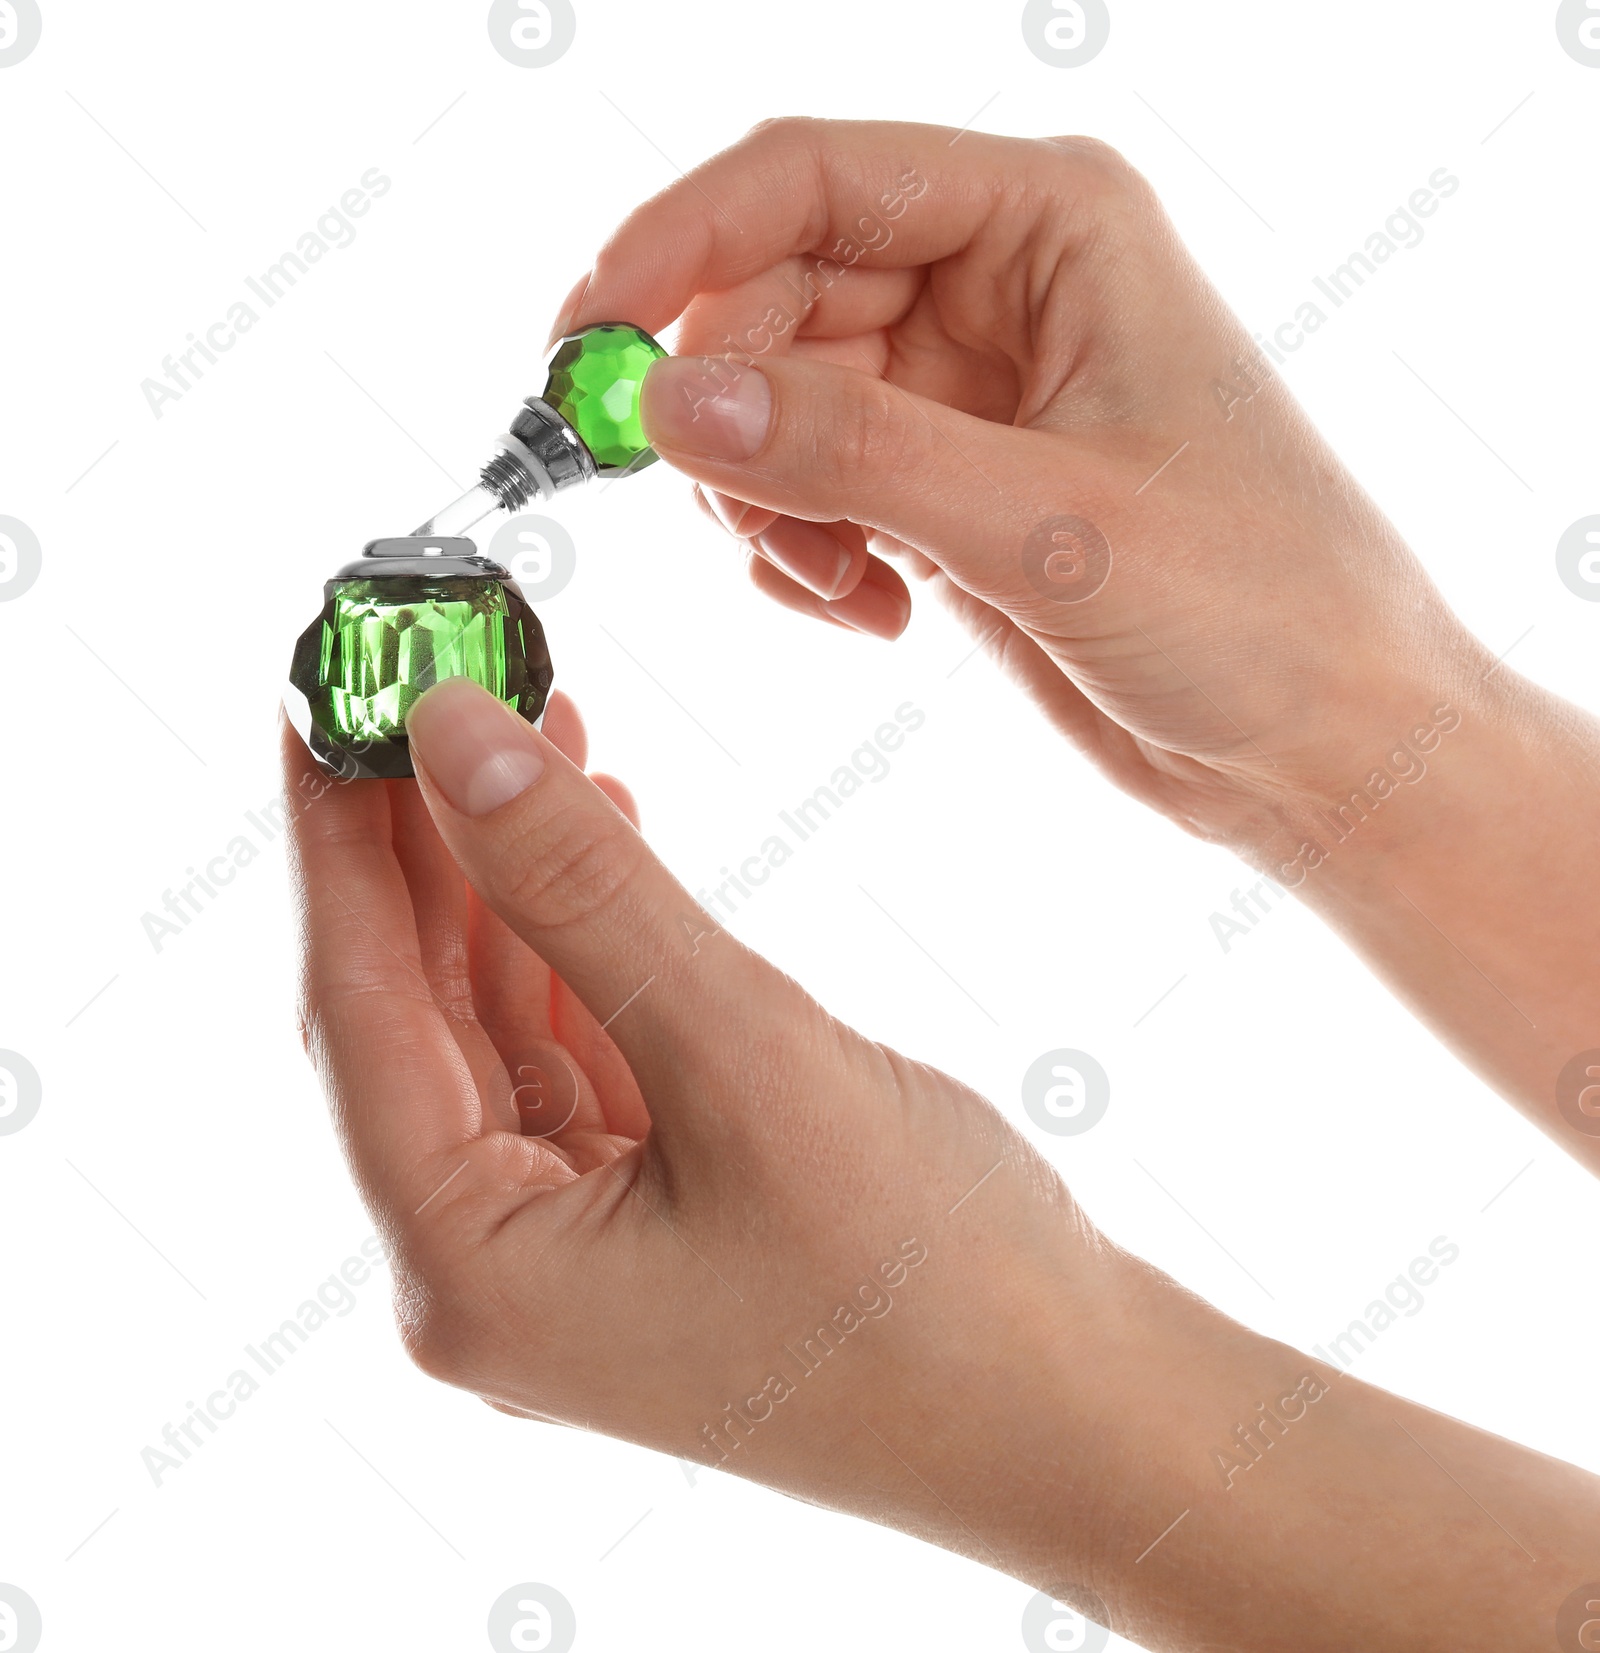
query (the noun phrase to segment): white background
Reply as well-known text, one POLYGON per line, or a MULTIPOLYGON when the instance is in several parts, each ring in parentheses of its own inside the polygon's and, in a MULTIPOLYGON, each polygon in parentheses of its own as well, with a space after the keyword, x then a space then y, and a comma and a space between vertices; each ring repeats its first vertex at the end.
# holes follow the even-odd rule
MULTIPOLYGON (((582 2, 575 46, 550 68, 515 68, 490 49, 483 6, 45 3, 41 46, 0 79, 0 508, 40 536, 43 575, 0 612, 5 878, 0 1037, 43 1075, 39 1116, 0 1143, 0 1576, 41 1604, 46 1648, 477 1649, 490 1602, 518 1581, 549 1582, 575 1605, 580 1648, 1018 1648, 1025 1586, 913 1542, 624 1445, 507 1419, 416 1374, 396 1343, 382 1274, 159 1488, 139 1457, 369 1235, 295 1037, 289 898, 276 845, 158 954, 140 922, 274 795, 279 684, 328 574, 370 537, 410 529, 468 480, 521 396, 542 386, 541 345, 557 304, 626 209, 769 114, 877 116, 1109 139, 1154 180, 1200 260, 1253 330, 1275 326, 1440 166, 1462 181, 1425 230, 1287 363, 1285 377, 1474 627, 1521 670, 1593 706, 1600 613, 1558 582, 1553 549, 1572 520, 1597 511, 1594 161, 1600 78, 1559 49, 1552 4, 1114 3, 1110 46, 1086 68, 1048 68, 1025 48, 1017 5, 582 2), (189 394, 154 419, 139 388, 375 165, 393 180, 349 247, 327 257, 189 394)), ((1596 1470, 1594 1183, 1473 1079, 1309 915, 1287 903, 1225 955, 1209 927, 1245 871, 1119 796, 1058 742, 934 608, 894 647, 822 628, 761 603, 680 479, 662 467, 561 507, 579 545, 579 575, 545 610, 560 680, 587 712, 596 760, 636 788, 652 842, 693 889, 745 855, 905 700, 927 713, 893 764, 775 876, 732 926, 852 1022, 983 1089, 1056 1161, 1099 1225, 1240 1319, 1302 1347, 1334 1336, 1441 1234, 1462 1256, 1357 1366, 1362 1377, 1596 1470), (1045 1137, 1021 1111, 1019 1078, 1043 1050, 1089 1050, 1112 1076, 1110 1114, 1081 1138, 1045 1137)))

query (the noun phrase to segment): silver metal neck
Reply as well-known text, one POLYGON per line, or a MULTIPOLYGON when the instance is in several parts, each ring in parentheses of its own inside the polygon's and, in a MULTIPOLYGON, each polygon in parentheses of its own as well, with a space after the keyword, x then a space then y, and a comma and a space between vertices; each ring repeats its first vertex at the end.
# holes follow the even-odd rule
POLYGON ((477 486, 420 526, 415 536, 460 536, 492 515, 516 513, 535 499, 548 499, 561 490, 591 480, 598 474, 595 460, 574 429, 542 397, 527 397, 508 431, 498 438, 499 450, 483 467, 477 486))

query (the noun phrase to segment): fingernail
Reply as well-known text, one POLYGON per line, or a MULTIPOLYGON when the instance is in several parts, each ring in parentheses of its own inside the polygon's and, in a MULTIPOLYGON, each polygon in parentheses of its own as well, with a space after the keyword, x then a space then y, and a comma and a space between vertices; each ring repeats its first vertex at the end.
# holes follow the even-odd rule
POLYGON ((704 489, 703 495, 712 512, 728 533, 737 538, 742 538, 741 526, 755 508, 746 503, 712 489, 704 489))
POLYGON ((471 818, 486 815, 523 793, 541 774, 545 764, 533 728, 480 686, 466 678, 453 678, 434 685, 418 700, 407 719, 406 730, 415 755, 452 807, 471 818))
POLYGON ((781 518, 769 528, 755 537, 754 542, 768 559, 792 578, 825 600, 831 600, 837 596, 853 563, 853 556, 831 533, 815 524, 797 518, 781 518))
POLYGON ((593 279, 592 269, 584 274, 573 286, 560 308, 546 344, 547 350, 561 337, 571 329, 571 319, 576 313, 582 302, 593 279))
POLYGON ((859 632, 892 641, 904 631, 910 619, 910 604, 901 594, 864 582, 846 597, 825 605, 824 612, 830 617, 859 632))
POLYGON ((644 381, 640 413, 651 444, 714 460, 743 461, 753 456, 765 441, 771 414, 771 390, 765 375, 752 366, 714 357, 664 357, 651 364, 644 381))

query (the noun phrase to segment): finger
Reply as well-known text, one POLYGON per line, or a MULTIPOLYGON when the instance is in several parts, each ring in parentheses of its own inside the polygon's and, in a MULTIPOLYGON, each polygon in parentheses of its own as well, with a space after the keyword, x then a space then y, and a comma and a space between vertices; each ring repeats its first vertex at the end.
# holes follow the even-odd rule
MULTIPOLYGON (((439 840, 426 806, 419 798, 418 804, 465 895, 468 965, 473 1001, 477 1014, 510 1075, 525 1048, 552 1037, 550 968, 467 887, 454 857, 439 840)), ((581 766, 587 759, 588 739, 581 715, 571 697, 558 690, 549 698, 543 724, 545 735, 575 764, 581 766)), ((514 1115, 507 1128, 517 1129, 514 1115)))
POLYGON ((589 1013, 522 939, 472 891, 470 899, 474 993, 479 1016, 509 1080, 503 1115, 506 1129, 546 1137, 565 1152, 570 1131, 609 1131, 636 1139, 647 1131, 650 1119, 628 1065, 589 1013))
POLYGON ((891 534, 878 529, 868 536, 869 545, 874 553, 882 559, 907 572, 918 581, 925 582, 935 579, 940 573, 938 566, 920 550, 891 534))
POLYGON ((821 287, 810 274, 798 278, 792 271, 816 264, 817 260, 792 260, 727 292, 699 295, 685 313, 675 340, 674 354, 731 356, 759 362, 771 356, 793 355, 863 369, 937 402, 1005 423, 1013 422, 1021 396, 1016 359, 998 340, 953 337, 926 270, 825 269, 821 287))
POLYGON ((470 1068, 482 1104, 485 1128, 517 1130, 517 1116, 510 1097, 510 1083, 499 1052, 478 1017, 474 1002, 468 933, 468 887, 455 860, 442 842, 414 780, 397 780, 384 783, 389 793, 392 846, 409 891, 423 971, 436 1002, 470 1068))
POLYGON ((577 705, 564 691, 556 690, 549 696, 541 726, 548 739, 579 769, 586 768, 589 749, 587 730, 577 705))
POLYGON ((968 132, 955 147, 952 129, 921 125, 788 119, 765 124, 634 211, 603 248, 590 275, 558 320, 551 339, 580 326, 621 316, 655 332, 680 315, 696 293, 733 288, 796 254, 826 254, 841 268, 905 269, 947 257, 969 244, 1004 205, 1013 213, 1052 214, 1066 237, 1062 197, 1091 186, 1081 158, 1058 146, 968 132))
POLYGON ((1067 436, 994 423, 922 398, 871 375, 812 358, 772 358, 757 366, 719 358, 678 357, 655 361, 645 380, 641 407, 646 431, 658 452, 704 487, 812 522, 846 520, 893 536, 923 551, 963 588, 1020 616, 1056 628, 1090 609, 1094 595, 1066 603, 1045 576, 1046 555, 1030 577, 1029 535, 1060 510, 1063 471, 1071 480, 1069 499, 1088 518, 1114 511, 1109 494, 1127 479, 1109 477, 1104 459, 1081 459, 1076 443, 1067 436))
POLYGON ((605 794, 636 830, 640 828, 640 813, 638 804, 630 789, 616 777, 601 773, 594 773, 589 777, 595 786, 605 794))
POLYGON ((389 798, 391 846, 408 890, 423 971, 438 1007, 455 1020, 464 1024, 473 1020, 470 976, 466 956, 466 887, 458 869, 439 837, 413 780, 384 782, 389 798))
MULTIPOLYGON (((473 1000, 477 1016, 497 1052, 511 1087, 530 1049, 554 1038, 551 1005, 554 978, 547 964, 468 887, 468 941, 473 1000)), ((520 1129, 515 1105, 508 1093, 501 1118, 505 1129, 520 1129)), ((451 865, 461 878, 460 867, 451 855, 451 865)))
MULTIPOLYGON (((607 1161, 628 1141, 636 1141, 649 1130, 649 1114, 637 1082, 625 1059, 593 1015, 560 979, 552 977, 552 1017, 553 1030, 592 1081, 612 1146, 602 1152, 607 1161)), ((637 831, 640 819, 638 805, 630 790, 619 779, 602 773, 589 777, 637 831)), ((575 1165, 581 1165, 579 1148, 563 1139, 563 1147, 573 1154, 575 1165)))
POLYGON ((601 1131, 568 1133, 563 1142, 563 1149, 577 1174, 581 1174, 615 1163, 637 1146, 637 1141, 625 1135, 601 1131))
POLYGON ((856 589, 838 601, 826 602, 759 555, 751 557, 748 567, 753 582, 759 590, 786 608, 854 631, 892 641, 904 631, 911 615, 911 598, 902 578, 892 569, 876 558, 869 559, 856 589))
MULTIPOLYGON (((420 795, 416 804, 464 897, 468 965, 473 1005, 506 1076, 498 1097, 497 1120, 505 1129, 546 1136, 547 1131, 528 1131, 522 1104, 535 1092, 545 1071, 539 1054, 556 1039, 552 1003, 554 985, 550 968, 466 884, 457 862, 439 838, 420 795)), ((580 712, 570 696, 558 691, 549 698, 542 727, 547 737, 577 766, 587 761, 588 739, 580 712)), ((564 1094, 566 1087, 550 1080, 550 1095, 564 1094)))
MULTIPOLYGON (((871 337, 904 321, 925 291, 927 278, 923 268, 879 269, 855 266, 834 274, 829 259, 811 259, 803 278, 807 292, 820 284, 820 295, 810 307, 797 330, 796 348, 825 341, 871 337)), ((683 353, 715 353, 686 345, 680 338, 683 353)))
POLYGON ((421 783, 442 836, 485 901, 553 968, 615 1041, 651 1103, 653 1124, 662 1125, 661 1106, 686 1108, 711 1087, 683 1085, 683 1072, 714 1073, 730 1066, 733 1028, 760 1028, 783 1012, 804 1015, 781 976, 722 932, 655 858, 617 809, 540 734, 477 686, 459 678, 438 684, 419 700, 407 723, 421 783))
POLYGON ((780 513, 695 484, 694 493, 697 502, 710 520, 738 539, 747 540, 776 521, 780 513))
POLYGON ((282 754, 290 817, 289 846, 301 927, 301 1017, 309 1054, 319 1072, 355 1175, 372 1207, 396 1213, 410 1210, 426 1195, 438 1159, 478 1136, 481 1122, 478 1093, 424 972, 407 886, 390 844, 390 799, 384 785, 368 782, 336 783, 321 774, 285 716, 282 722, 282 754))
POLYGON ((593 1014, 559 976, 552 978, 552 1022, 554 1034, 592 1084, 598 1102, 599 1128, 636 1142, 650 1129, 650 1115, 637 1081, 623 1054, 593 1014))
POLYGON ((695 486, 696 501, 712 521, 754 549, 757 554, 781 570, 797 584, 830 602, 849 593, 859 584, 869 561, 865 534, 856 524, 845 522, 822 524, 777 513, 695 486))
POLYGON ((543 1139, 563 1152, 569 1152, 571 1137, 606 1133, 607 1126, 595 1088, 581 1060, 557 1037, 527 1042, 510 1072, 515 1083, 511 1096, 521 1135, 543 1139))
POLYGON ((820 524, 790 516, 779 516, 766 528, 750 538, 761 556, 827 603, 833 603, 858 587, 869 563, 865 533, 854 523, 820 524))
POLYGON ((728 290, 698 294, 684 312, 674 347, 678 354, 757 355, 787 353, 798 341, 858 338, 888 328, 905 319, 923 289, 926 274, 922 268, 900 269, 843 268, 815 255, 793 256, 728 290))

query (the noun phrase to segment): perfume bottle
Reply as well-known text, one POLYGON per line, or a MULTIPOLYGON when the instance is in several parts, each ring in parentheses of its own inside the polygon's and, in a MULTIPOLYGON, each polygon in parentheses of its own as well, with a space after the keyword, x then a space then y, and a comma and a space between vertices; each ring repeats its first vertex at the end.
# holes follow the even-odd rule
POLYGON ((436 682, 459 675, 472 678, 537 727, 554 678, 543 627, 506 569, 479 554, 471 539, 411 537, 370 541, 362 556, 340 567, 324 587, 324 609, 296 642, 285 700, 291 718, 322 770, 343 779, 408 777, 413 774, 404 722, 419 696, 436 682))
POLYGON ((322 771, 340 778, 403 778, 413 774, 404 722, 413 704, 435 682, 458 675, 472 678, 537 727, 542 718, 554 677, 543 626, 507 570, 481 554, 467 533, 586 480, 635 472, 654 461, 639 418, 640 389, 649 364, 666 353, 648 334, 625 324, 604 324, 570 335, 553 347, 544 395, 527 398, 473 489, 406 537, 373 540, 325 584, 323 610, 296 642, 284 703, 322 771))

